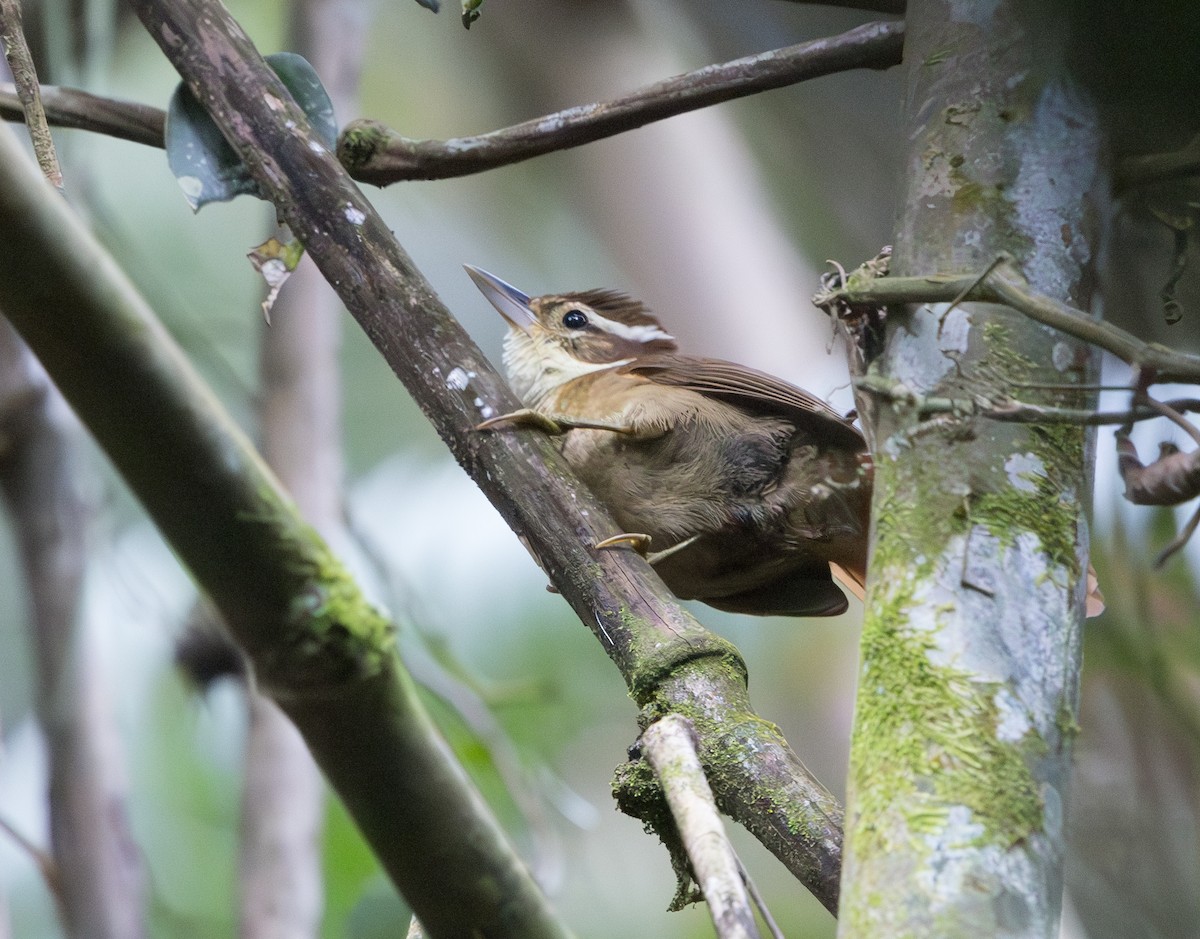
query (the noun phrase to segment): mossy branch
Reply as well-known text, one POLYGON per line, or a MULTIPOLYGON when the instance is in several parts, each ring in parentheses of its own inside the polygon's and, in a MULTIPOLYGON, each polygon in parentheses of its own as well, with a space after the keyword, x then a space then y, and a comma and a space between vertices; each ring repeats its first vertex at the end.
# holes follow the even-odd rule
MULTIPOLYGON (((212 595, 393 876, 432 933, 452 931, 456 917, 492 918, 478 928, 490 936, 559 934, 475 796, 437 743, 393 654, 388 624, 370 610, 322 543, 298 520, 248 443, 227 420, 116 267, 82 234, 64 207, 46 208, 44 186, 31 184, 15 158, 0 160, 5 172, 0 220, 31 235, 0 258, 0 303, 6 306, 193 573, 212 595)), ((744 667, 736 651, 681 610, 642 559, 619 552, 593 552, 587 547, 617 530, 606 512, 570 477, 552 447, 537 433, 479 434, 472 430, 484 406, 514 408, 512 394, 448 313, 336 160, 314 140, 306 119, 220 4, 138 1, 137 12, 258 178, 346 304, 430 417, 459 460, 530 546, 559 588, 618 664, 636 700, 647 708, 702 712, 702 746, 715 766, 714 789, 724 808, 755 831, 830 908, 836 905, 841 810, 806 771, 776 729, 754 717, 746 698, 744 667), (764 788, 776 794, 774 801, 751 800, 764 788)))
POLYGON ((125 276, 28 162, 10 130, 0 127, 0 227, 23 232, 0 255, 0 305, 214 603, 252 660, 261 683, 284 705, 391 876, 437 935, 565 936, 498 827, 441 742, 396 657, 391 626, 368 603, 321 539, 299 517, 254 449, 202 382, 125 276))

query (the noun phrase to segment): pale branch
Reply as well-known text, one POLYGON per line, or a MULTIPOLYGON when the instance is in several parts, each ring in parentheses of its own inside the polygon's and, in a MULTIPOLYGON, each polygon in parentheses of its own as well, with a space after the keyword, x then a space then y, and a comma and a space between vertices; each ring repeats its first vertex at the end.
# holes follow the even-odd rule
MULTIPOLYGON (((158 148, 164 148, 165 111, 148 105, 100 96, 69 87, 43 85, 40 90, 47 121, 53 126, 81 129, 158 148)), ((0 118, 12 121, 24 121, 24 115, 15 86, 11 83, 0 83, 0 118)))
POLYGON ((721 939, 760 939, 748 895, 742 881, 739 861, 726 835, 697 751, 697 742, 690 721, 678 714, 668 714, 646 729, 641 738, 641 751, 657 777, 697 882, 707 902, 717 935, 721 939))
POLYGON ((1127 363, 1152 375, 1155 382, 1200 383, 1200 355, 1175 351, 1160 344, 1147 342, 1113 324, 1094 319, 1074 307, 1031 290, 1007 261, 1003 261, 982 275, 941 275, 871 278, 851 275, 848 284, 821 296, 819 305, 841 303, 851 307, 874 305, 985 302, 1004 304, 1038 322, 1111 353, 1127 363))
MULTIPOLYGON (((830 909, 836 908, 840 859, 841 811, 833 797, 811 777, 776 728, 759 718, 750 707, 741 657, 729 643, 707 631, 679 606, 644 560, 632 552, 595 551, 590 547, 619 530, 604 507, 570 475, 555 447, 538 432, 480 433, 473 430, 486 408, 505 413, 519 407, 509 388, 442 304, 372 206, 313 135, 310 125, 241 29, 218 2, 135 0, 136 12, 267 193, 353 315, 424 410, 459 461, 540 561, 548 576, 619 667, 635 700, 649 715, 685 710, 697 726, 705 763, 721 767, 709 777, 721 809, 744 824, 830 909)), ((283 700, 338 789, 361 796, 348 802, 352 815, 374 817, 380 808, 366 796, 369 786, 329 759, 344 742, 326 718, 329 701, 283 700)), ((427 861, 419 851, 408 862, 427 876, 427 861)), ((418 907, 422 922, 434 933, 434 922, 418 907)))
MULTIPOLYGON (((346 543, 343 497, 340 348, 341 303, 309 259, 302 259, 274 308, 274 322, 261 333, 259 409, 262 453, 305 517, 333 545, 346 543)), ((248 707, 239 847, 239 939, 308 939, 319 934, 325 897, 321 851, 327 791, 319 770, 300 735, 276 704, 250 686, 246 694, 248 707)), ((368 17, 364 0, 297 0, 289 5, 289 47, 303 55, 323 76, 335 113, 347 113, 356 106, 368 17)))
POLYGON ((122 743, 112 711, 112 675, 95 658, 96 635, 81 613, 92 511, 78 475, 83 432, 39 362, 6 320, 0 319, 0 490, 12 526, 24 576, 29 642, 36 666, 37 712, 47 756, 50 843, 58 876, 58 909, 65 933, 103 939, 141 939, 146 933, 144 918, 144 873, 129 823, 122 743))
POLYGON ((60 191, 63 186, 62 174, 42 103, 36 70, 23 32, 20 0, 0 0, 0 42, 3 46, 10 70, 14 78, 16 95, 20 104, 22 116, 28 127, 35 154, 44 175, 60 191))
POLYGON ((339 136, 338 157, 356 180, 382 186, 404 180, 439 179, 476 173, 591 142, 690 111, 829 74, 859 68, 889 68, 901 62, 904 28, 900 21, 864 24, 837 36, 823 38, 706 67, 664 80, 613 100, 579 106, 482 135, 444 140, 415 140, 403 136, 373 120, 352 121, 339 136))

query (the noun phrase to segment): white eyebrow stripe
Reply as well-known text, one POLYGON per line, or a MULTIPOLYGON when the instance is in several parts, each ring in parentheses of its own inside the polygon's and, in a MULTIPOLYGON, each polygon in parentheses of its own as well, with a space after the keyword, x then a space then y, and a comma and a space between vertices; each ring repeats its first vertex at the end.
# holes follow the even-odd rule
POLYGON ((593 324, 607 332, 624 339, 635 342, 648 342, 656 340, 674 341, 674 337, 664 331, 658 325, 646 324, 632 326, 604 317, 593 310, 590 314, 590 319, 593 324))

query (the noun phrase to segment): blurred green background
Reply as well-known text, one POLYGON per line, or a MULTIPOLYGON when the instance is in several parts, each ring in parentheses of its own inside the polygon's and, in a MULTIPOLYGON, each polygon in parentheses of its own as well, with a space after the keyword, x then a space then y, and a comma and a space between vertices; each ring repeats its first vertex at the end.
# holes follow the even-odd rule
MULTIPOLYGON (((616 286, 647 301, 688 351, 734 359, 780 374, 848 409, 845 368, 826 321, 808 302, 826 257, 856 265, 888 242, 900 166, 902 75, 898 70, 837 75, 669 121, 583 148, 460 180, 401 184, 368 193, 408 251, 492 360, 498 362, 502 325, 460 269, 463 261, 483 266, 531 293, 616 286)), ((674 883, 664 848, 611 805, 608 780, 636 736, 635 711, 614 668, 446 451, 380 358, 347 317, 344 334, 346 510, 356 542, 349 551, 366 584, 402 625, 403 655, 429 690, 429 704, 571 925, 582 936, 711 936, 704 908, 666 914, 674 883), (521 784, 506 787, 496 765, 517 766, 521 784)), ((1172 535, 1174 520, 1122 504, 1108 435, 1100 435, 1095 547, 1109 612, 1087 626, 1084 708, 1071 813, 1066 936, 1194 936, 1200 933, 1196 758, 1200 653, 1190 550, 1161 575, 1148 572, 1148 559, 1172 535)), ((194 598, 185 575, 98 454, 89 490, 99 512, 85 601, 89 656, 105 677, 128 762, 131 823, 148 872, 153 936, 228 936, 236 933, 235 870, 244 710, 239 687, 222 682, 201 698, 175 672, 171 649, 194 598)), ((444 138, 487 131, 572 105, 604 99, 691 68, 840 31, 870 18, 867 14, 778 2, 492 2, 468 33, 451 5, 437 17, 406 1, 373 6, 359 114, 381 120, 410 137, 444 138)), ((161 152, 80 132, 60 131, 68 189, 85 189, 93 225, 230 408, 253 434, 263 287, 244 256, 268 232, 269 210, 249 198, 191 215, 161 152)), ((754 620, 696 607, 702 621, 736 642, 750 664, 752 698, 827 787, 842 795, 856 671, 858 606, 837 620, 754 620)), ((47 844, 44 749, 31 712, 31 664, 20 581, 8 531, 0 541, 0 814, 37 844, 47 844)), ((327 889, 324 937, 402 936, 408 915, 332 797, 324 846, 327 889)), ((164 107, 178 78, 140 26, 124 14, 88 89, 164 107)), ((1154 225, 1131 217, 1117 228, 1128 255, 1107 268, 1120 287, 1108 310, 1146 335, 1156 327, 1138 311, 1163 279, 1170 241, 1154 225)), ((768 853, 738 829, 732 837, 787 936, 833 936, 834 922, 768 853)), ((52 902, 28 856, 0 835, 0 890, 7 898, 14 937, 59 936, 52 902)), ((276 0, 236 0, 230 8, 263 52, 281 50, 289 8, 276 0)), ((1193 316, 1166 339, 1192 349, 1199 334, 1193 316)), ((1135 438, 1146 448, 1170 432, 1153 427, 1135 438)))

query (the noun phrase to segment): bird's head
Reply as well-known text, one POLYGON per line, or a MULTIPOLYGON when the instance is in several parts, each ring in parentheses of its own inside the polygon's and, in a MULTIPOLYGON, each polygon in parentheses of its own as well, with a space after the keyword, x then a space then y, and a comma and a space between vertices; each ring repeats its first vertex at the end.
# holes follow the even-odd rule
POLYGON ((499 278, 473 266, 464 265, 475 284, 510 325, 504 344, 504 363, 514 390, 528 406, 535 406, 540 399, 564 383, 596 371, 627 364, 643 356, 677 351, 676 343, 642 304, 617 291, 598 290, 530 297, 499 278))

